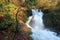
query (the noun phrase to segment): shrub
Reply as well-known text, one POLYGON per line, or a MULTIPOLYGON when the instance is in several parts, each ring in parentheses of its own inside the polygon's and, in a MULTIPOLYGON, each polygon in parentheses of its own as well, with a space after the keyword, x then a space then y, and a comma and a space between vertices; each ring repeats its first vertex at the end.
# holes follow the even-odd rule
POLYGON ((35 0, 26 0, 26 3, 29 8, 33 8, 31 7, 37 4, 37 1, 35 0))

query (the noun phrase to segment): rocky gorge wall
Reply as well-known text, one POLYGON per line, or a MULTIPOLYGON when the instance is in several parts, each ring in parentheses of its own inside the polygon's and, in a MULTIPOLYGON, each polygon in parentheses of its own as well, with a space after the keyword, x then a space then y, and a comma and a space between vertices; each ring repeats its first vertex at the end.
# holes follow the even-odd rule
POLYGON ((59 12, 60 9, 56 10, 45 10, 43 18, 46 29, 47 28, 58 33, 59 35, 60 31, 60 10, 59 12))

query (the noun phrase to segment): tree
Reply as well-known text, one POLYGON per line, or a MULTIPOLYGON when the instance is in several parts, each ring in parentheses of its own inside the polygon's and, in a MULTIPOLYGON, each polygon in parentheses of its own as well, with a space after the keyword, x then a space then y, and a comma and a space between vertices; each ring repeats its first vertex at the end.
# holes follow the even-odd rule
POLYGON ((36 6, 42 7, 46 9, 55 8, 58 3, 58 0, 38 0, 38 5, 36 6))
POLYGON ((31 7, 34 6, 38 3, 37 2, 36 0, 26 0, 26 3, 29 8, 33 8, 31 7))

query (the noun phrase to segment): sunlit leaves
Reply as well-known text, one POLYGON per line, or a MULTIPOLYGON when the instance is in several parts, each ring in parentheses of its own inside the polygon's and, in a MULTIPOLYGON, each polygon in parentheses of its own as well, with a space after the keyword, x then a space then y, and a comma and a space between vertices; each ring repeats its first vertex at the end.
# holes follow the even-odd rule
POLYGON ((38 0, 38 6, 43 7, 46 9, 55 8, 58 3, 58 0, 38 0))

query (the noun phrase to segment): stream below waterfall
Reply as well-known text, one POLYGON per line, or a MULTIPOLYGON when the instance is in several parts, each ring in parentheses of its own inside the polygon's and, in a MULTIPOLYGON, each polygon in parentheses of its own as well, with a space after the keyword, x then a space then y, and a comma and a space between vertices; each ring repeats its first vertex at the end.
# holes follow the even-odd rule
POLYGON ((34 10, 36 9, 32 9, 32 16, 30 16, 28 22, 27 20, 26 24, 30 29, 31 27, 32 34, 30 35, 33 39, 34 40, 60 40, 60 37, 56 36, 58 34, 47 29, 45 29, 43 22, 43 15, 44 15, 42 11, 40 10, 38 13, 38 9, 34 10))

